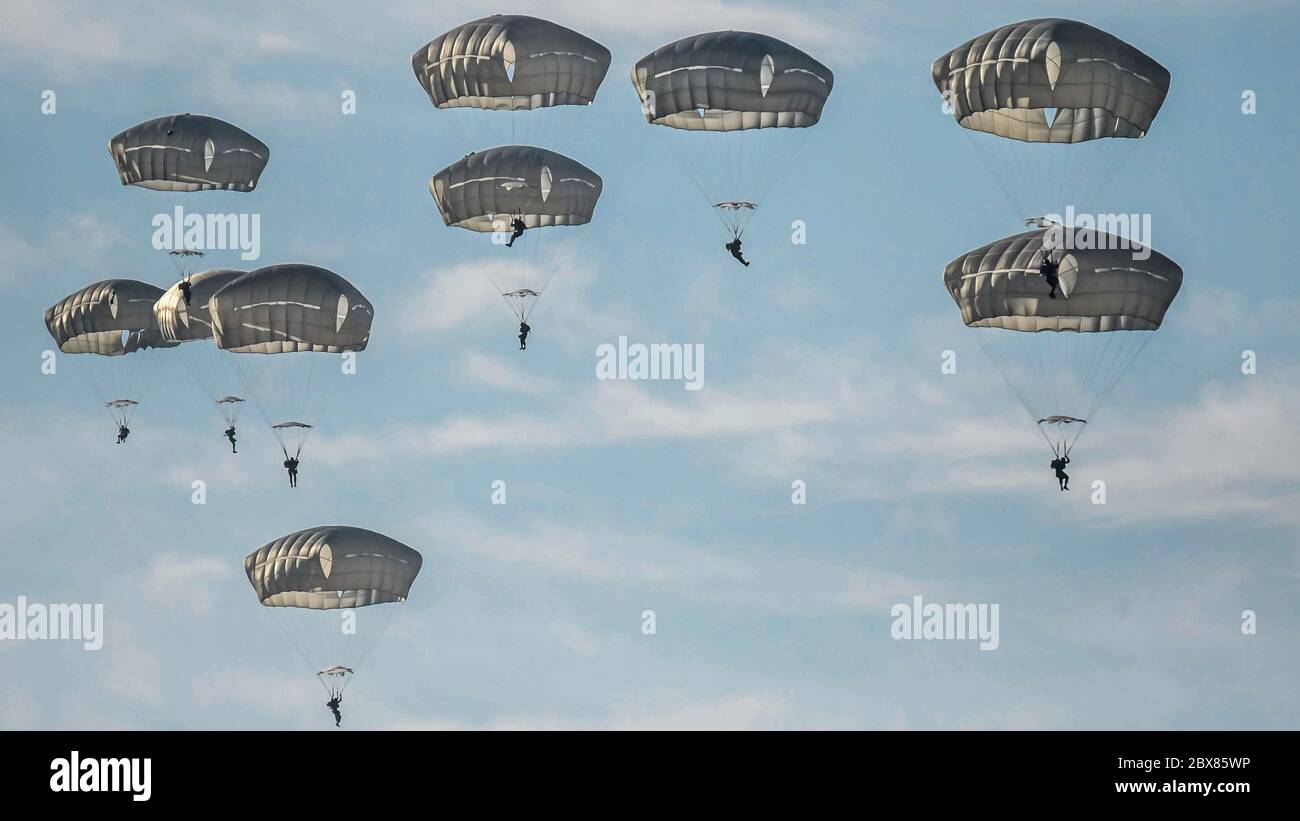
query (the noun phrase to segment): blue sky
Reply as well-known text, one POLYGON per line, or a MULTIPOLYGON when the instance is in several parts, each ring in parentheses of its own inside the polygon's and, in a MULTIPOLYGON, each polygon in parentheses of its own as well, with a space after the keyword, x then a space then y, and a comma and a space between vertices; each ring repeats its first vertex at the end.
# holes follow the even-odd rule
POLYGON ((1294 217, 1298 9, 1288 3, 743 3, 673 0, 646 5, 565 0, 500 8, 465 2, 173 4, 164 16, 142 3, 4 2, 0 38, 2 186, 0 425, 0 601, 103 602, 106 646, 94 653, 63 642, 0 642, 0 728, 327 728, 321 691, 256 604, 241 558, 271 538, 314 524, 343 523, 379 530, 421 550, 426 562, 409 601, 350 688, 344 728, 1297 728, 1298 578, 1300 367, 1294 217), (928 73, 932 59, 984 30, 1036 15, 1080 18, 1141 47, 1172 71, 1172 93, 1106 196, 1114 209, 1152 214, 1155 247, 1183 265, 1186 282, 1164 325, 1079 446, 1072 494, 1057 494, 1041 441, 942 291, 939 274, 954 256, 1021 228, 974 150, 940 106, 928 73), (160 375, 121 449, 86 386, 66 372, 42 376, 43 309, 84 283, 120 275, 170 285, 172 268, 149 244, 151 217, 174 206, 261 214, 263 264, 302 260, 338 271, 362 289, 377 309, 371 344, 305 454, 301 488, 288 490, 271 434, 246 413, 238 457, 225 451, 218 419, 187 377, 160 375), (410 53, 456 23, 502 10, 542 15, 599 39, 614 53, 578 157, 606 181, 596 217, 543 301, 527 354, 514 351, 512 319, 479 270, 483 258, 441 225, 426 180, 461 152, 410 72, 410 53), (745 236, 756 266, 743 270, 721 252, 722 234, 680 166, 641 119, 627 71, 647 51, 687 34, 726 28, 759 30, 792 42, 834 68, 837 82, 823 117, 745 236), (185 110, 229 119, 269 144, 273 156, 255 193, 173 195, 120 186, 105 142, 136 122, 185 110), (999 603, 1001 646, 891 640, 889 607, 917 595, 931 601, 999 603), (705 345, 706 387, 595 379, 596 347, 619 338, 705 345), (808 224, 808 245, 787 243, 793 219, 808 224), (341 90, 356 90, 358 114, 339 114, 341 90), (943 350, 958 352, 958 375, 939 374, 943 350), (1102 479, 1108 504, 1092 505, 1084 489, 1102 479), (1258 353, 1258 374, 1240 374, 1242 350, 1258 353), (207 482, 208 504, 190 505, 192 481, 207 482), (492 481, 507 482, 508 504, 490 504, 492 481), (792 481, 807 482, 808 504, 790 504, 792 481), (1241 635, 1242 611, 1258 613, 1258 634, 1241 635), (1258 114, 1241 114, 1242 91, 1257 93, 1258 114), (45 89, 57 92, 57 114, 40 114, 45 89), (642 635, 640 614, 655 610, 657 634, 642 635))

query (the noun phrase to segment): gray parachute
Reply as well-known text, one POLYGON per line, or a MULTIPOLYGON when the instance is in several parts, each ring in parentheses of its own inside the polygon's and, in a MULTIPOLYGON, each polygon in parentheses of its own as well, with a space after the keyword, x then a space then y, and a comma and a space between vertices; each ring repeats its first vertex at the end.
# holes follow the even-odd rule
POLYGON ((213 335, 212 322, 209 310, 209 300, 219 289, 248 272, 232 269, 214 269, 194 274, 188 278, 191 290, 191 302, 187 305, 179 282, 173 285, 158 299, 153 309, 162 336, 169 341, 180 342, 211 339, 213 335))
POLYGON ((519 218, 529 227, 584 224, 590 221, 603 187, 602 177, 580 163, 556 152, 529 146, 504 146, 472 154, 441 170, 430 179, 429 188, 446 225, 478 232, 506 231, 513 219, 519 218))
POLYGON ((175 345, 162 337, 152 308, 164 292, 160 288, 140 281, 125 279, 110 279, 94 283, 71 294, 45 311, 45 325, 61 351, 67 353, 90 353, 106 356, 119 356, 150 348, 167 348, 175 345))
POLYGON ((686 130, 731 131, 764 128, 808 127, 818 122, 834 81, 832 70, 796 47, 769 36, 752 32, 722 31, 696 35, 667 44, 639 60, 632 69, 632 80, 648 122, 686 130))
POLYGON ((950 262, 944 272, 944 286, 956 302, 967 325, 1029 332, 1054 331, 1104 332, 1126 330, 1156 330, 1182 284, 1183 270, 1165 255, 1100 231, 1061 229, 1070 233, 1072 248, 1063 248, 1058 229, 1043 229, 1003 238, 967 253, 950 262), (1064 293, 1061 298, 1048 298, 1050 287, 1038 273, 1042 262, 1045 240, 1054 256, 1059 256, 1058 274, 1064 293))
POLYGON ((151 120, 132 127, 113 137, 108 146, 123 184, 170 192, 188 192, 218 189, 244 192, 253 191, 269 159, 269 148, 259 140, 236 126, 215 118, 185 113, 151 120))
POLYGON ((404 602, 422 565, 422 557, 416 550, 384 535, 361 528, 335 525, 309 528, 276 539, 246 557, 244 563, 246 574, 261 603, 268 607, 288 607, 321 610, 356 608, 385 603, 404 602))
POLYGON ((329 353, 364 350, 368 342, 373 316, 373 306, 351 283, 332 271, 307 264, 279 264, 254 270, 230 282, 212 296, 209 303, 215 341, 219 348, 240 353, 272 354, 310 351, 329 353))
POLYGON ((1013 23, 980 35, 937 59, 932 65, 932 79, 952 108, 953 116, 962 127, 1024 142, 1076 143, 1102 138, 1140 138, 1146 135, 1168 92, 1171 78, 1168 70, 1140 50, 1093 26, 1067 19, 1045 18, 1013 23))
POLYGON ((467 107, 494 110, 523 110, 563 105, 591 105, 612 59, 608 49, 586 36, 549 21, 522 15, 493 15, 461 25, 438 37, 414 53, 412 60, 413 71, 434 105, 439 108, 467 107))

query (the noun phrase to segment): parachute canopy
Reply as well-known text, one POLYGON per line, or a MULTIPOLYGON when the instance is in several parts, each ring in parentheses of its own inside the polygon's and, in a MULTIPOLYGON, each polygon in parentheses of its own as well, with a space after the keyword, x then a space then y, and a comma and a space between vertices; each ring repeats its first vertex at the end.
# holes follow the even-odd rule
POLYGON ((688 130, 731 131, 764 128, 808 127, 817 122, 835 81, 831 69, 794 46, 763 34, 734 31, 719 31, 688 37, 666 45, 639 60, 632 69, 632 79, 648 123, 688 130))
POLYGON ((209 300, 219 289, 248 272, 231 269, 214 269, 194 274, 188 278, 191 299, 188 305, 178 282, 163 293, 154 306, 154 313, 162 336, 170 342, 212 339, 213 334, 211 317, 209 313, 209 300))
POLYGON ((310 351, 332 353, 365 350, 373 317, 373 306, 351 283, 332 271, 307 264, 280 264, 257 269, 233 280, 212 295, 208 303, 216 343, 219 348, 240 353, 281 353, 310 351))
POLYGON ((265 545, 245 558, 245 572, 261 603, 268 607, 288 607, 322 610, 363 607, 376 604, 404 601, 422 565, 422 557, 417 551, 384 535, 360 528, 335 525, 310 528, 283 536, 265 545))
POLYGON ((1026 332, 1055 331, 1101 332, 1123 330, 1156 330, 1180 288, 1183 274, 1179 266, 1160 253, 1101 231, 1068 228, 1037 230, 1006 237, 962 255, 948 264, 944 272, 944 285, 961 310, 964 324, 1026 332), (1050 287, 1039 274, 1046 239, 1049 253, 1059 257, 1058 277, 1067 296, 1049 299, 1050 287), (1059 230, 1070 232, 1072 248, 1060 248, 1059 230))
POLYGON ((1062 415, 1054 415, 1037 420, 1039 425, 1046 424, 1060 425, 1076 423, 1086 424, 1086 420, 1076 418, 1062 415))
POLYGON ((471 154, 433 175, 428 186, 446 225, 479 232, 509 231, 512 219, 520 218, 527 227, 585 224, 590 221, 603 186, 602 177, 580 163, 561 154, 537 147, 512 145, 495 148, 471 154))
POLYGON ((1009 24, 980 35, 937 59, 932 66, 932 80, 951 105, 953 116, 962 127, 1024 142, 1076 143, 1102 138, 1140 138, 1146 135, 1170 88, 1170 72, 1143 52, 1108 33, 1084 23, 1060 18, 1041 18, 1009 24))
POLYGON ((215 118, 187 113, 150 120, 123 131, 109 141, 109 149, 116 165, 123 185, 135 185, 153 190, 183 192, 219 189, 246 192, 253 190, 269 158, 269 148, 259 140, 236 126, 215 118))
POLYGON ((216 406, 219 413, 228 426, 233 426, 237 423, 242 411, 245 400, 237 396, 230 395, 214 400, 216 406))
POLYGON ((153 311, 154 305, 164 293, 161 288, 139 281, 126 279, 110 279, 94 283, 71 294, 45 311, 45 325, 60 350, 66 353, 92 353, 104 356, 119 356, 154 347, 170 347, 175 344, 163 338, 153 311))
POLYGON ((612 59, 609 50, 584 35, 549 21, 522 15, 493 15, 461 25, 438 37, 416 51, 412 58, 413 71, 434 105, 439 108, 469 107, 492 110, 520 110, 565 105, 591 105, 612 59))

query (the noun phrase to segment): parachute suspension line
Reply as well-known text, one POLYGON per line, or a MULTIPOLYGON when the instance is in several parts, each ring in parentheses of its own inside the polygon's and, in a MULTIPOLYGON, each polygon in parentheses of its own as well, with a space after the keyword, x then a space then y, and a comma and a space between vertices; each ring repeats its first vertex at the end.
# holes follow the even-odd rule
POLYGON ((354 669, 358 669, 366 662, 381 636, 385 634, 395 619, 399 609, 396 603, 391 602, 363 608, 356 615, 359 622, 364 615, 367 619, 373 615, 378 623, 378 627, 374 628, 374 637, 362 644, 359 654, 351 665, 354 669))
POLYGON ((1001 170, 1006 165, 996 161, 1000 153, 992 143, 985 145, 981 138, 990 136, 961 127, 961 132, 978 155, 987 172, 992 176, 1014 212, 1022 215, 1025 210, 1021 201, 1007 177, 1006 173, 1001 170))
POLYGON ((288 640, 308 671, 313 674, 331 697, 341 696, 356 670, 360 669, 372 650, 391 622, 397 607, 387 604, 362 608, 304 609, 289 607, 266 607, 272 620, 288 640), (353 614, 358 627, 356 635, 345 635, 341 624, 329 624, 342 620, 344 612, 353 614), (331 675, 325 672, 333 667, 347 668, 347 674, 331 675), (377 609, 385 611, 381 614, 371 613, 377 609), (362 629, 365 624, 374 625, 362 629))
POLYGON ((719 202, 739 201, 762 207, 769 193, 791 164, 790 160, 807 139, 809 129, 770 128, 723 132, 682 130, 661 126, 651 127, 664 132, 660 138, 667 141, 674 159, 733 238, 743 237, 749 221, 755 214, 755 208, 718 209, 719 202))
MULTIPOLYGON (((658 131, 674 132, 661 134, 661 139, 668 142, 670 151, 679 165, 685 170, 688 177, 710 209, 729 232, 733 228, 721 211, 716 207, 717 203, 704 184, 702 176, 683 143, 683 137, 689 136, 667 126, 650 126, 658 131)), ((726 134, 702 134, 703 139, 726 139, 726 134)))
POLYGON ((1109 398, 1128 370, 1145 349, 1154 333, 1144 331, 1126 331, 1125 333, 1134 333, 1141 334, 1140 340, 1135 344, 1130 346, 1124 357, 1119 361, 1115 367, 1110 369, 1110 377, 1103 384, 1102 389, 1094 396, 1093 407, 1099 406, 1109 398))
POLYGON ((1084 383, 1077 393, 1077 398, 1081 405, 1087 397, 1092 397, 1091 402, 1085 412, 1084 418, 1091 419, 1097 403, 1100 383, 1104 380, 1115 360, 1123 351, 1128 340, 1122 337, 1127 331, 1111 331, 1103 334, 1106 338, 1103 344, 1091 346, 1093 350, 1085 361, 1080 363, 1080 369, 1073 371, 1084 376, 1084 383))
POLYGON ((1049 431, 1045 425, 1036 425, 1057 456, 1068 456, 1103 404, 1107 401, 1151 339, 1150 333, 1137 331, 1118 331, 1090 333, 1044 331, 1037 333, 1016 333, 1014 344, 1003 336, 975 337, 1034 422, 1053 415, 1069 415, 1081 421, 1073 423, 1060 423, 1049 431), (1007 357, 1014 353, 1021 366, 1013 365, 1007 357))
POLYGON ((305 623, 307 619, 305 614, 287 612, 293 608, 270 607, 260 608, 269 612, 269 617, 276 626, 286 637, 300 658, 308 668, 314 672, 320 669, 313 660, 312 655, 308 648, 313 644, 311 633, 305 623), (304 616, 296 619, 295 616, 304 616))
MULTIPOLYGON (((758 154, 758 160, 750 175, 753 185, 746 199, 761 208, 768 202, 771 193, 793 165, 793 161, 801 152, 811 134, 811 128, 791 128, 759 129, 755 137, 764 140, 763 149, 753 152, 758 154)), ((740 230, 742 235, 755 211, 745 211, 740 230)))
POLYGON ((1039 339, 1039 333, 1008 331, 1015 334, 1016 345, 1019 349, 1019 359, 1027 364, 1032 384, 1040 386, 1051 404, 1048 409, 1038 407, 1031 401, 1026 405, 1026 409, 1035 420, 1049 414, 1063 412, 1050 407, 1059 405, 1061 398, 1059 391, 1059 380, 1056 376, 1053 367, 1055 363, 1051 350, 1052 338, 1043 332, 1045 338, 1039 339))
POLYGON ((985 333, 993 334, 998 329, 986 328, 973 328, 976 340, 1005 381, 1011 388, 1017 399, 1028 415, 1036 421, 1037 417, 1035 415, 1028 397, 1023 391, 1018 380, 1012 378, 1012 370, 1010 365, 997 349, 996 340, 983 338, 985 333))
POLYGON ((1105 171, 1096 182, 1089 194, 1091 199, 1099 199, 1102 193, 1110 188, 1113 182, 1119 175, 1137 149, 1138 139, 1124 139, 1121 145, 1114 147, 1114 161, 1105 165, 1105 171))
POLYGON ((1075 143, 1033 143, 1001 137, 962 127, 961 131, 1018 217, 1040 216, 1050 212, 1061 213, 1064 206, 1073 205, 1078 212, 1085 213, 1097 209, 1099 197, 1110 188, 1131 157, 1139 140, 1131 138, 1104 138, 1075 143))
POLYGON ((1073 440, 1066 443, 1064 448, 1063 455, 1067 458, 1081 435, 1086 427, 1080 429, 1079 433, 1075 436, 1073 440))
POLYGON ((493 111, 469 107, 434 110, 437 125, 449 125, 458 143, 453 149, 457 156, 462 157, 470 153, 507 145, 530 145, 546 148, 562 147, 572 149, 574 134, 582 134, 580 112, 562 110, 578 106, 558 106, 541 110, 493 111))
POLYGON ((1037 427, 1052 451, 1057 458, 1061 457, 1060 449, 1056 441, 1048 435, 1041 425, 1038 425, 1037 427))

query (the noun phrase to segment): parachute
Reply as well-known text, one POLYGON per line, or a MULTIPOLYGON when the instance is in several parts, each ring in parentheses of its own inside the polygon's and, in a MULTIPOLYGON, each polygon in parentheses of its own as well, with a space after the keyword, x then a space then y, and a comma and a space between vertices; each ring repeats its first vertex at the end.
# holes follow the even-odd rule
POLYGON ((215 118, 187 113, 150 120, 123 131, 110 140, 109 147, 123 185, 136 185, 148 189, 173 192, 188 192, 218 189, 245 192, 254 190, 269 158, 269 148, 250 134, 231 124, 215 118))
POLYGON ((1156 251, 1101 231, 1056 227, 1006 237, 955 258, 944 270, 944 286, 959 307, 963 322, 970 328, 1057 456, 1065 456, 1151 337, 1148 332, 1159 329, 1184 277, 1178 264, 1156 251), (1063 288, 1069 282, 1068 294, 1049 299, 1050 287, 1039 274, 1044 252, 1060 255, 1058 275, 1063 288))
POLYGON ((299 456, 311 433, 314 429, 313 425, 307 423, 295 421, 287 421, 274 424, 270 426, 287 458, 291 455, 295 458, 299 456))
POLYGON ((164 292, 158 287, 137 280, 111 279, 94 283, 71 294, 46 310, 44 319, 48 331, 61 352, 72 354, 93 354, 89 357, 79 357, 77 372, 86 378, 96 396, 118 424, 125 424, 138 405, 152 371, 160 364, 155 352, 176 345, 161 334, 152 307, 164 292))
POLYGON ((382 534, 356 527, 333 525, 305 529, 275 539, 244 558, 245 572, 261 604, 267 609, 332 698, 340 695, 390 622, 400 604, 404 603, 423 563, 418 551, 382 534))
POLYGON ((739 237, 775 181, 779 170, 801 147, 806 129, 818 123, 835 81, 832 70, 792 45, 761 33, 720 31, 692 36, 666 45, 637 61, 630 75, 647 122, 678 136, 669 138, 675 153, 710 206, 734 237, 739 237))
POLYGON ((232 269, 213 269, 189 275, 190 299, 187 305, 179 281, 166 290, 153 306, 160 334, 168 341, 178 343, 213 339, 213 330, 209 302, 214 293, 248 272, 232 269))
POLYGON ((591 105, 608 69, 611 55, 607 48, 577 32, 546 20, 520 15, 494 15, 463 24, 429 42, 412 56, 413 72, 437 108, 467 107, 496 110, 520 110, 565 105, 591 105))
POLYGON ((558 268, 558 245, 553 234, 554 227, 584 225, 591 219, 603 187, 602 178, 582 164, 556 152, 530 146, 503 146, 470 155, 433 175, 428 186, 445 224, 479 234, 490 234, 494 245, 501 247, 517 219, 527 227, 509 250, 501 249, 505 257, 484 264, 483 270, 519 320, 525 322, 558 268))
POLYGON ((1081 435, 1087 420, 1061 415, 1054 415, 1037 420, 1037 426, 1057 457, 1068 456, 1074 442, 1081 435))
POLYGON ((955 121, 959 124, 1018 213, 1060 213, 1065 202, 1090 206, 1120 171, 1134 142, 1147 134, 1168 93, 1171 73, 1143 52, 1108 33, 1084 23, 1060 18, 1041 18, 1009 24, 980 35, 936 59, 932 66, 932 77, 955 121))
POLYGON ((204 252, 191 249, 170 250, 168 254, 178 274, 182 280, 188 280, 199 268, 202 264, 205 256, 204 252))
POLYGON ((215 347, 236 355, 235 362, 243 387, 276 437, 286 458, 299 456, 307 434, 318 419, 327 395, 328 365, 338 354, 366 349, 373 317, 373 306, 351 283, 332 271, 307 264, 283 264, 264 267, 235 278, 216 291, 208 301, 215 347))
POLYGON ((458 130, 463 140, 462 151, 523 141, 560 147, 581 122, 578 112, 592 104, 610 65, 610 50, 582 34, 549 21, 522 15, 493 15, 460 25, 422 46, 412 56, 412 70, 434 106, 447 112, 442 119, 458 130))
POLYGON ((229 395, 214 400, 214 403, 217 407, 218 411, 228 427, 232 427, 236 425, 245 400, 237 396, 229 395))
MULTIPOLYGON (((226 285, 242 276, 247 272, 231 269, 214 269, 195 273, 182 273, 182 281, 190 284, 190 300, 188 306, 179 282, 171 286, 154 304, 154 312, 160 332, 167 341, 183 345, 176 362, 185 369, 212 402, 228 427, 236 424, 244 400, 229 392, 239 385, 240 381, 234 358, 215 345, 209 305, 212 296, 226 285)), ((191 261, 204 259, 198 252, 173 252, 174 258, 191 261)))
POLYGON ((108 409, 116 424, 120 427, 128 427, 135 408, 140 404, 134 400, 122 399, 106 401, 105 405, 108 409))

